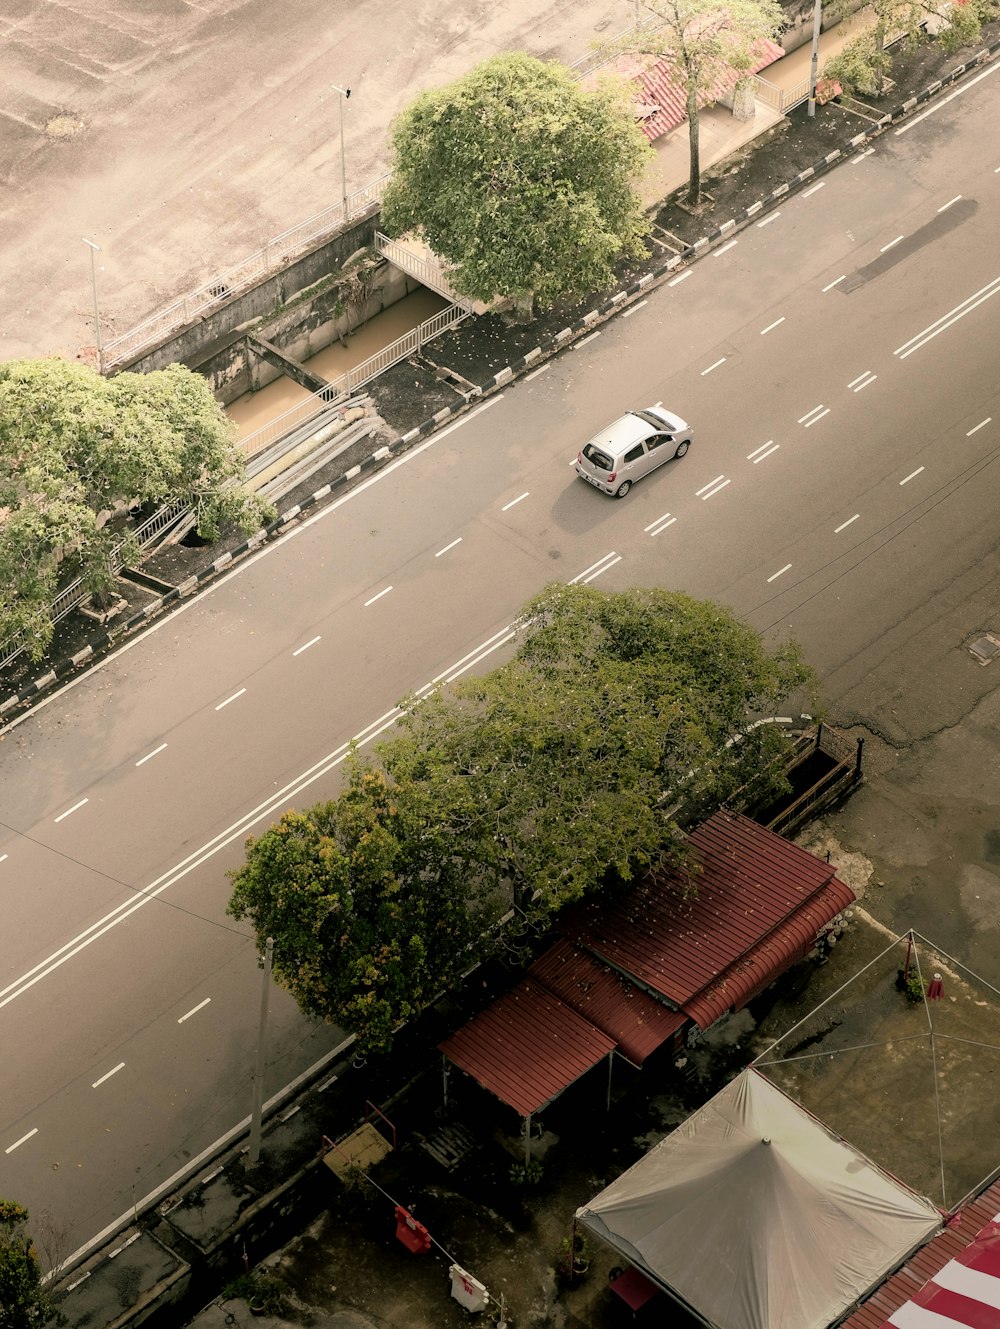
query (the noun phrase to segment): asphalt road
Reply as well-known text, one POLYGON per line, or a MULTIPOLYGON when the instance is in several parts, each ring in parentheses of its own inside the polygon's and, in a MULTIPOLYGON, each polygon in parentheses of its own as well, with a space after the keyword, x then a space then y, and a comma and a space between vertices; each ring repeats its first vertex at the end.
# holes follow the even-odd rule
MULTIPOLYGON (((0 1192, 67 1222, 69 1248, 79 1246, 203 1151, 247 1113, 259 983, 252 942, 224 916, 227 869, 240 861, 240 842, 284 809, 332 794, 350 737, 378 735, 402 693, 501 659, 513 614, 549 579, 589 581, 606 589, 658 583, 729 603, 776 642, 791 632, 820 670, 832 716, 914 736, 987 690, 992 679, 959 648, 995 599, 1000 281, 994 238, 1000 224, 1000 155, 995 146, 1000 77, 986 77, 843 167, 585 341, 401 458, 49 702, 4 735, 0 768, 0 889, 5 909, 0 1028, 4 1070, 0 1126, 0 1192), (570 467, 581 442, 625 407, 662 400, 694 424, 695 445, 616 503, 576 480, 570 467)), ((270 1094, 331 1050, 343 1035, 301 1019, 285 996, 274 993, 267 1084, 270 1094)))

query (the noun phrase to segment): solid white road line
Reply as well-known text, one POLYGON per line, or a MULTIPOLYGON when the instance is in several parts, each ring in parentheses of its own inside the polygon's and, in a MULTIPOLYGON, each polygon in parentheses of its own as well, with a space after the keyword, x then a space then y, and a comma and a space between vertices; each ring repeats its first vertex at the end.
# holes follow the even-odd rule
POLYGON ((364 607, 368 607, 392 591, 393 587, 392 585, 386 587, 368 600, 364 602, 364 607))
POLYGON ((245 687, 240 689, 222 702, 215 706, 215 711, 220 711, 234 701, 246 693, 247 689, 245 687))
POLYGON ((987 416, 986 418, 967 432, 966 437, 970 437, 986 425, 990 423, 992 418, 987 416))
POLYGON ((57 824, 86 804, 89 800, 87 796, 53 819, 57 824))
POLYGON ((971 79, 949 95, 936 101, 934 105, 928 110, 894 131, 896 136, 905 133, 939 110, 948 103, 963 94, 980 81, 996 72, 1000 64, 994 64, 982 73, 971 79))
POLYGON ((726 357, 721 357, 721 358, 705 369, 701 371, 701 376, 705 376, 726 362, 726 357))
MULTIPOLYGON (((529 496, 530 491, 526 491, 506 504, 501 509, 501 511, 505 512, 529 496)), ((575 458, 573 463, 570 464, 575 464, 575 458)))
POLYGON ((904 485, 924 471, 926 467, 921 466, 902 479, 899 483, 900 486, 904 485))
POLYGON ((168 745, 165 741, 155 749, 134 763, 136 767, 140 766, 164 750, 165 750, 168 745))
POLYGON ((458 537, 449 544, 437 552, 434 557, 438 558, 448 552, 462 542, 462 537, 458 537))
POLYGON ((181 1024, 185 1022, 195 1014, 209 1004, 212 999, 208 996, 182 1016, 178 1018, 177 1023, 181 1024))
POLYGON ((1000 277, 996 277, 936 320, 898 348, 893 352, 901 359, 906 358, 949 327, 1000 291, 1000 277))
POLYGON ((5 1149, 5 1154, 9 1154, 18 1148, 28 1140, 38 1133, 38 1128, 34 1128, 5 1149))
POLYGON ((845 280, 847 274, 842 274, 841 276, 822 288, 822 293, 828 292, 845 280))
POLYGON ((692 274, 693 269, 688 269, 667 283, 668 287, 674 287, 684 280, 688 279, 692 274))
POLYGON ((774 581, 788 571, 793 565, 789 563, 767 578, 767 582, 770 583, 774 581))
POLYGON ((765 335, 782 324, 786 320, 784 315, 760 331, 760 335, 765 335))
POLYGON ((859 519, 860 514, 856 513, 849 519, 834 529, 834 533, 839 533, 847 528, 854 522, 859 519))
POLYGON ((633 305, 622 313, 621 318, 627 318, 648 304, 648 300, 645 299, 633 305))
POLYGON ((92 1088, 97 1088, 125 1067, 125 1062, 121 1062, 102 1076, 92 1084, 92 1088))

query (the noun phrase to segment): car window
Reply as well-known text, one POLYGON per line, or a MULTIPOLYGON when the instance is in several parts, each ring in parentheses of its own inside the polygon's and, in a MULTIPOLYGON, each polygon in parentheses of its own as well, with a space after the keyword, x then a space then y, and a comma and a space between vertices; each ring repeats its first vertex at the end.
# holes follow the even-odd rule
POLYGON ((583 450, 583 456, 599 469, 605 470, 610 472, 613 468, 613 462, 611 458, 592 444, 588 443, 583 450))
POLYGON ((647 448, 651 452, 667 442, 671 441, 672 436, 668 434, 658 433, 647 438, 646 443, 647 448))
POLYGON ((625 453, 623 460, 626 464, 637 460, 643 456, 643 448, 641 443, 625 453))

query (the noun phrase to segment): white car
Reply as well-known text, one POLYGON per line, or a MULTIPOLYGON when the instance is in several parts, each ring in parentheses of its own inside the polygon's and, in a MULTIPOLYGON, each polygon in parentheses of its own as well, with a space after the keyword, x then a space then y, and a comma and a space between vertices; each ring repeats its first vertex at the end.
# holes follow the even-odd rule
POLYGON ((684 456, 692 443, 692 432, 685 420, 668 412, 659 404, 625 414, 596 435, 580 451, 574 467, 578 475, 592 485, 610 495, 623 498, 635 482, 668 460, 684 456))

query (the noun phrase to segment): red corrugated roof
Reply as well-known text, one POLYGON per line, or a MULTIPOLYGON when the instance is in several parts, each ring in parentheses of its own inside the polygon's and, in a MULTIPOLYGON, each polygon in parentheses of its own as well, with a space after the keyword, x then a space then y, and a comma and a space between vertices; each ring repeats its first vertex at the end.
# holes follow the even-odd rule
POLYGON ((1000 1255, 1000 1182, 995 1182, 959 1212, 961 1217, 928 1242, 866 1300, 842 1325, 841 1329, 905 1329, 933 1323, 943 1329, 950 1323, 975 1326, 979 1329, 996 1329, 1000 1324, 1000 1255), (992 1300, 986 1301, 982 1294, 992 1286, 992 1300), (973 1278, 965 1276, 963 1269, 972 1269, 973 1278))
POLYGON ((532 979, 528 977, 438 1046, 443 1053, 490 1092, 524 1116, 538 1112, 567 1087, 616 1048, 614 1041, 532 979))
POLYGON ((853 892, 836 878, 832 867, 745 817, 725 810, 716 813, 690 836, 690 848, 703 870, 693 879, 677 873, 650 875, 617 904, 586 903, 568 912, 559 923, 561 933, 661 995, 679 1010, 693 1005, 702 1016, 692 1015, 702 1027, 731 1006, 738 1008, 808 949, 817 931, 854 900, 853 892), (725 985, 717 1002, 708 991, 715 982, 725 985))
POLYGON ((620 1053, 637 1066, 687 1022, 686 1015, 670 1009, 596 958, 565 940, 560 940, 541 956, 529 969, 530 976, 616 1042, 620 1053))

